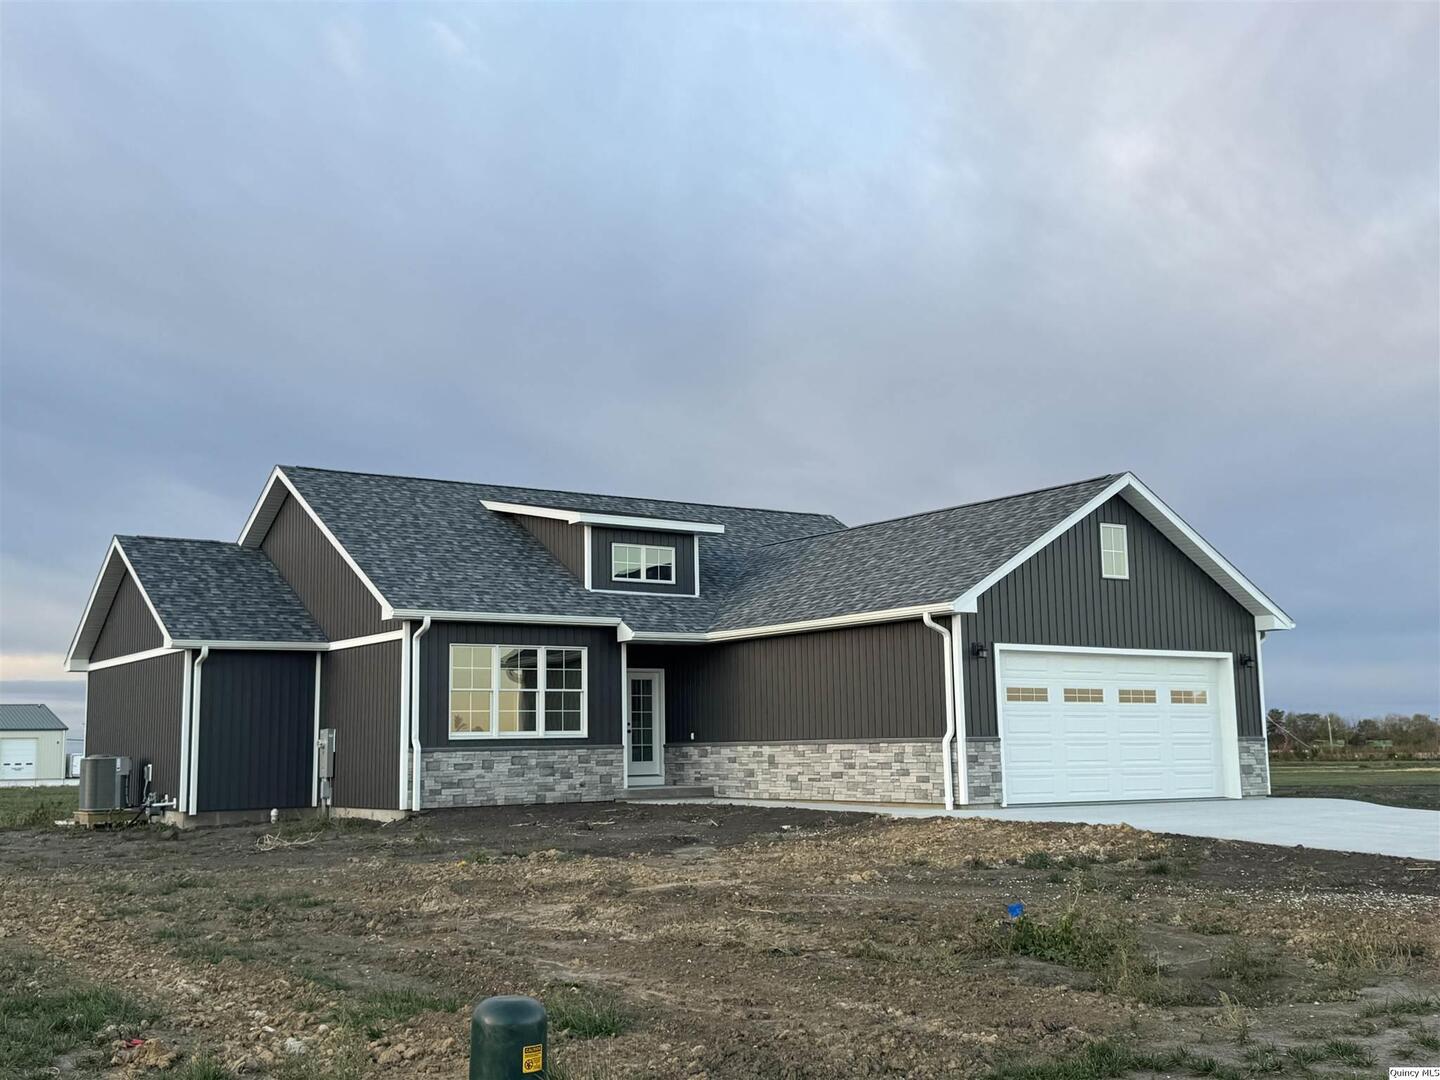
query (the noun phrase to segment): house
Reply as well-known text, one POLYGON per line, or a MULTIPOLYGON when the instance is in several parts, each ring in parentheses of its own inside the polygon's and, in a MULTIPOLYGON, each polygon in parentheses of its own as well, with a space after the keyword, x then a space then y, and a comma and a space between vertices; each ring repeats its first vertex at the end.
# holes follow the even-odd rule
POLYGON ((982 806, 1038 803, 1258 796, 1269 793, 1260 646, 1267 632, 1294 627, 1287 615, 1133 475, 1124 473, 848 528, 834 516, 289 467, 275 468, 235 543, 119 535, 112 541, 67 656, 69 669, 88 673, 87 752, 123 754, 151 766, 148 793, 184 817, 330 804, 335 812, 385 817, 436 807, 616 798, 648 785, 706 787, 721 796, 982 806), (334 739, 333 779, 319 777, 322 735, 334 739))
POLYGON ((46 786, 66 783, 67 765, 64 749, 65 736, 68 730, 51 709, 44 704, 2 704, 0 708, 0 786, 46 786))

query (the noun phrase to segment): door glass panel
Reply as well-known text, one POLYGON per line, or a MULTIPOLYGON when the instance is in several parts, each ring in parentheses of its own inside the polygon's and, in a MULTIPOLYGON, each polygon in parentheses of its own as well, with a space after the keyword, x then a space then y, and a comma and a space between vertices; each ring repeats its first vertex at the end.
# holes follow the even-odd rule
POLYGON ((631 683, 630 716, 631 720, 631 761, 639 763, 654 761, 655 745, 654 681, 647 678, 632 678, 631 683))

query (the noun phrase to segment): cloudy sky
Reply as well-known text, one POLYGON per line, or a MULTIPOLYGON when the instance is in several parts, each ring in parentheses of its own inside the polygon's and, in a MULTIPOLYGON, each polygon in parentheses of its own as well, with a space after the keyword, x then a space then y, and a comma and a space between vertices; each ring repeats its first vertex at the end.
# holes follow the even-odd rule
POLYGON ((1300 629, 1271 638, 1265 664, 1272 705, 1358 714, 1440 709, 1440 104, 1440 9, 1434 5, 734 6, 70 4, 0 6, 0 677, 4 700, 47 700, 78 723, 84 689, 59 666, 109 537, 115 531, 234 538, 271 465, 282 462, 827 511, 858 522, 1131 468, 1296 617, 1300 629))

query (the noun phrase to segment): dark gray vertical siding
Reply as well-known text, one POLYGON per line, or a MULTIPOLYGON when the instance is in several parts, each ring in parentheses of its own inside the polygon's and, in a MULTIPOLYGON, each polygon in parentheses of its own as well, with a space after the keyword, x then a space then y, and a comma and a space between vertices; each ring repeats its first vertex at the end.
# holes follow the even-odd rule
POLYGON ((579 579, 584 582, 584 527, 577 525, 572 525, 559 520, 528 515, 515 515, 515 522, 533 536, 579 579))
POLYGON ((287 497, 261 544, 262 548, 330 639, 335 640, 369 635, 399 628, 400 622, 382 620, 379 603, 307 513, 293 498, 287 497))
POLYGON ((130 756, 135 766, 132 797, 138 802, 145 763, 153 765, 152 790, 162 796, 179 794, 180 755, 179 751, 185 658, 185 652, 179 652, 87 673, 86 753, 130 756))
POLYGON ((592 552, 592 588, 682 595, 695 593, 694 562, 696 538, 693 534, 616 529, 596 527, 591 529, 592 552), (674 547, 676 554, 676 582, 672 585, 653 582, 612 581, 611 545, 616 543, 643 544, 674 547))
MULTIPOLYGON (((975 658, 968 653, 971 643, 1005 643, 1220 652, 1255 656, 1255 618, 1126 502, 1118 496, 1081 521, 981 596, 976 614, 963 616, 966 653, 964 675, 968 734, 979 737, 996 735, 995 657, 975 658), (1099 523, 1126 524, 1129 544, 1129 579, 1106 579, 1101 576, 1099 523)), ((1235 669, 1239 734, 1262 735, 1257 667, 1235 669)))
POLYGON ((615 627, 597 627, 435 622, 421 640, 421 741, 426 748, 444 747, 452 749, 499 750, 524 746, 615 745, 621 743, 619 649, 615 627), (448 718, 449 700, 449 657, 451 644, 484 644, 530 646, 574 646, 587 648, 587 734, 586 738, 481 740, 473 739, 450 739, 448 718))
POLYGON ((89 658, 95 662, 161 647, 164 643, 162 633, 132 576, 127 571, 123 576, 89 658))
POLYGON ((390 641, 323 654, 321 684, 322 726, 336 728, 336 774, 334 780, 334 806, 346 808, 398 809, 401 720, 401 641, 390 641))
POLYGON ((210 653, 201 669, 200 719, 198 749, 197 810, 224 811, 310 806, 312 796, 315 654, 261 651, 222 651, 210 653))
POLYGON ((940 738, 945 730, 943 646, 941 637, 916 620, 707 645, 631 645, 628 658, 630 668, 658 667, 665 670, 668 742, 757 742, 791 740, 940 738))

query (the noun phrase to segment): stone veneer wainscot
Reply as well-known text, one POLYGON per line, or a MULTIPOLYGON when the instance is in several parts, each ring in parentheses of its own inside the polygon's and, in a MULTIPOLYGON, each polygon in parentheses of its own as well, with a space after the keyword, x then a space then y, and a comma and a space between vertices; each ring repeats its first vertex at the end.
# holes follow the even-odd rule
POLYGON ((460 750, 425 750, 422 765, 422 805, 425 809, 484 805, 614 800, 622 793, 622 749, 618 747, 594 746, 522 747, 509 748, 502 746, 460 750))
POLYGON ((718 797, 793 800, 921 803, 943 805, 944 795, 940 739, 920 741, 806 741, 757 743, 684 743, 665 746, 666 782, 671 785, 712 787, 718 797))

